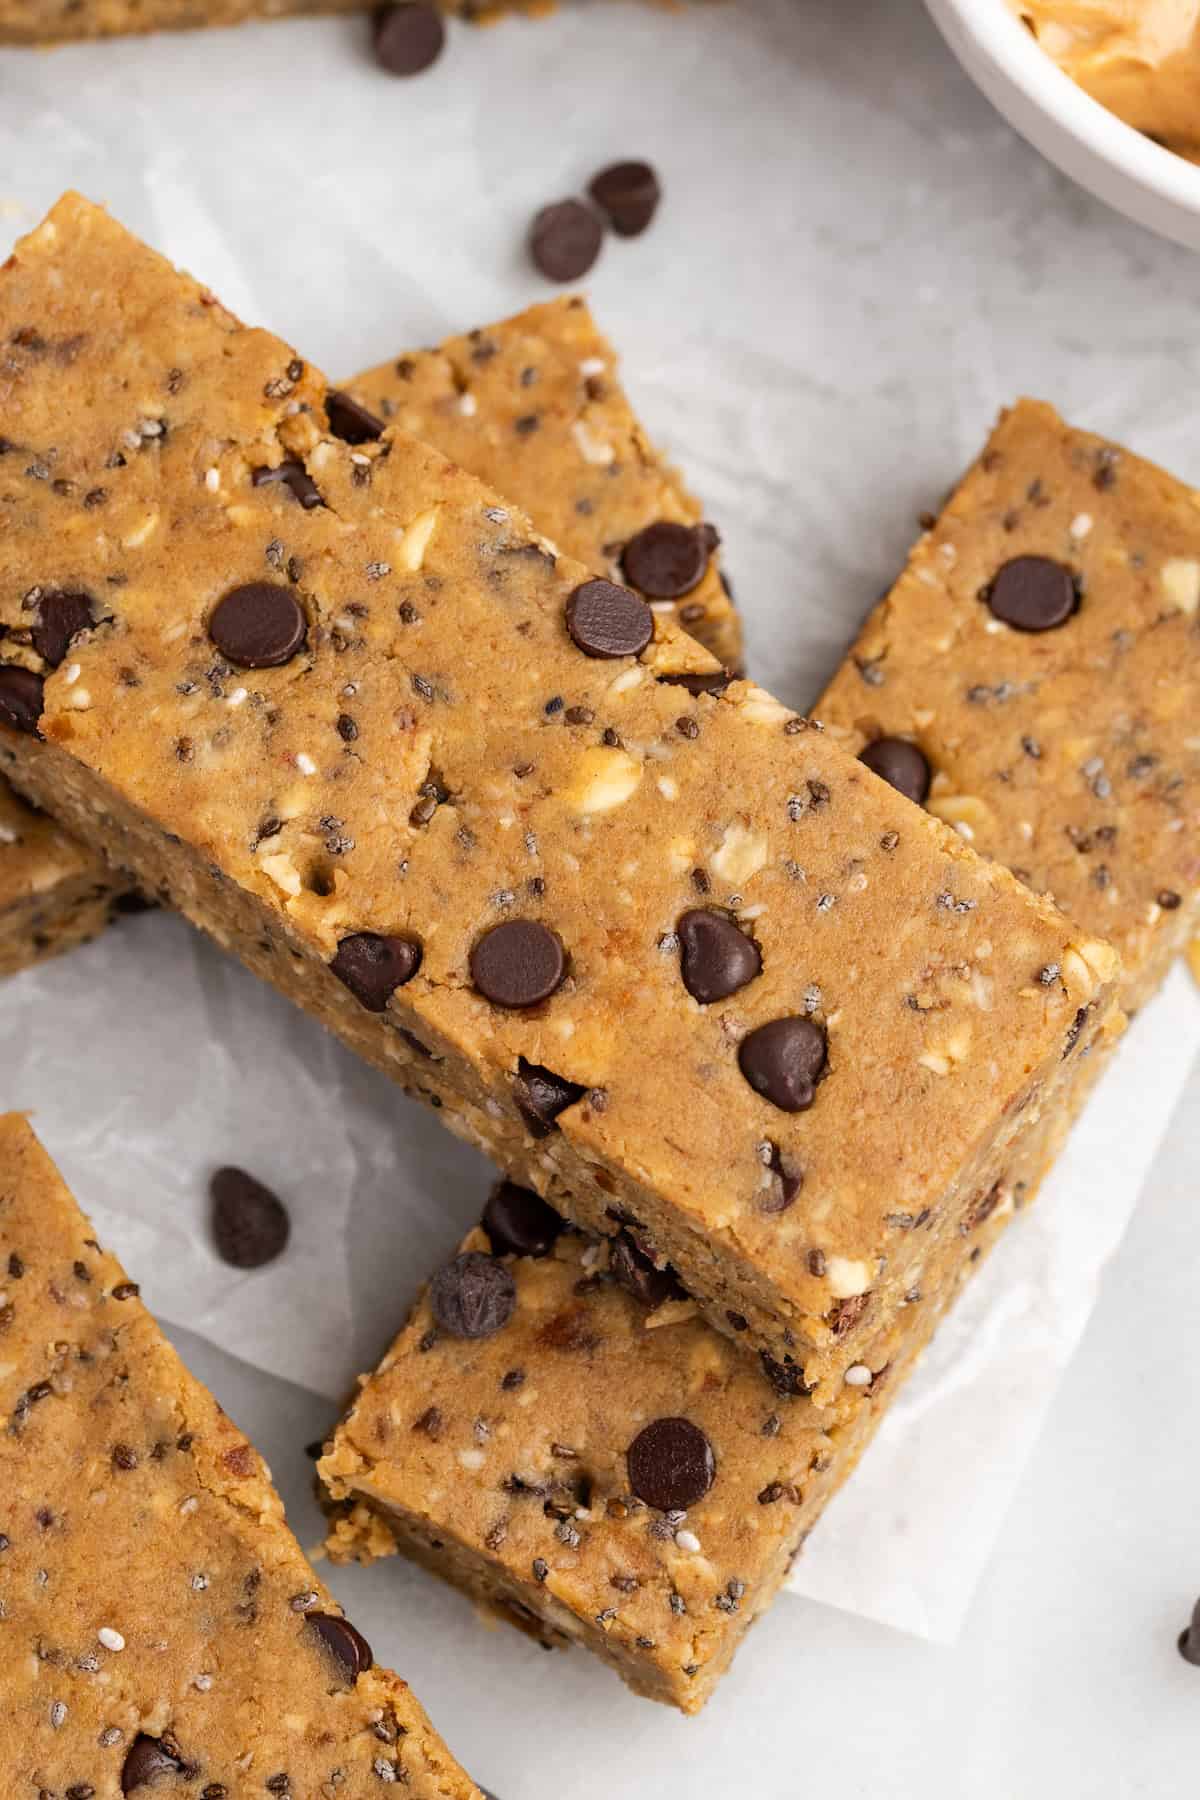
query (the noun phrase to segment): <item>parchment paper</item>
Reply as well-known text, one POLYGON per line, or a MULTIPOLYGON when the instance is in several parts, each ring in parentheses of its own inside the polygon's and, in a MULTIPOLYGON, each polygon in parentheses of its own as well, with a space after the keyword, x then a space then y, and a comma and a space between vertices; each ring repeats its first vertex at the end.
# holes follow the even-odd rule
MULTIPOLYGON (((955 121, 957 103, 904 75, 913 8, 748 0, 672 18, 653 8, 604 6, 452 37, 451 55, 423 81, 392 84, 370 69, 360 21, 322 22, 76 48, 46 57, 0 52, 0 257, 67 184, 80 187, 210 283, 243 318, 279 329, 335 376, 545 296, 519 250, 528 216, 616 155, 647 154, 663 168, 669 196, 653 233, 635 243, 610 242, 589 289, 651 428, 682 461, 722 527, 748 622, 751 667, 793 705, 811 702, 862 613, 898 567, 916 518, 976 451, 997 407, 1025 388, 1200 479, 1188 369, 1195 319, 1182 268, 1155 288, 1157 339, 1139 323, 1134 249, 1108 264, 1108 234, 1068 230, 1059 180, 1034 162, 999 199, 991 175, 1008 142, 998 124, 990 156, 955 121), (1087 324, 1058 317, 1053 295, 1087 286, 1087 324)), ((477 1213, 489 1175, 480 1159, 177 919, 130 919, 84 952, 6 984, 0 996, 0 1099, 26 1108, 99 1226, 139 1279, 150 1306, 257 1365, 338 1400, 399 1324, 414 1288, 477 1213), (205 1181, 216 1163, 246 1165, 287 1198, 294 1242, 278 1266, 233 1276, 207 1248, 205 1181)), ((1121 1235, 1200 1040, 1200 1006, 1182 974, 1136 1024, 1046 1196, 985 1268, 796 1570, 800 1591, 934 1638, 952 1636, 1000 1529, 1008 1499, 1091 1308, 1101 1266, 1121 1235)))

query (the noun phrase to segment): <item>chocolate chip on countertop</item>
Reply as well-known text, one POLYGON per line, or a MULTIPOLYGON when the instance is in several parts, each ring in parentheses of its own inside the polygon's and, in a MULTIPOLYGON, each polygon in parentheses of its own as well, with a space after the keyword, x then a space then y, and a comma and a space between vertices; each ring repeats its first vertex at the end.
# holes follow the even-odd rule
POLYGON ((269 1263, 283 1252, 290 1234, 290 1220, 286 1208, 274 1193, 246 1171, 232 1165, 217 1170, 211 1178, 209 1186, 212 1208, 212 1232, 216 1247, 223 1260, 236 1268, 255 1269, 269 1263))
POLYGON ((537 1258, 545 1257, 565 1228, 565 1221, 536 1192, 503 1178, 493 1187, 484 1211, 482 1223, 495 1255, 513 1255, 537 1258))
POLYGON ((995 618, 1020 631, 1035 633, 1061 627, 1070 617, 1079 603, 1079 593, 1074 573, 1065 565, 1044 556, 1024 555, 1010 560, 999 569, 982 595, 995 618))
POLYGON ((303 610, 289 587, 257 580, 234 588, 217 603, 208 621, 208 635, 220 653, 235 665, 248 668, 276 667, 287 663, 305 644, 308 624, 303 610))
POLYGON ((561 284, 576 281, 590 270, 598 257, 603 242, 603 226, 599 216, 591 207, 575 198, 545 206, 535 216, 530 230, 529 249, 534 264, 547 279, 561 284))
POLYGON ((319 1611, 310 1611, 305 1614, 305 1627, 312 1629, 349 1684, 373 1666, 373 1656, 370 1645, 362 1634, 344 1617, 319 1611))
POLYGON ((645 161, 629 160, 613 164, 598 172, 589 185, 588 191, 592 199, 607 217, 617 235, 628 237, 640 235, 651 223, 661 198, 661 187, 654 169, 645 161))
POLYGON ((656 1308, 667 1301, 687 1299, 687 1295, 671 1265, 660 1268, 646 1255, 628 1232, 621 1230, 610 1243, 610 1270, 619 1284, 636 1299, 651 1308, 656 1308))
POLYGON ((582 1085, 569 1081, 543 1066, 531 1064, 521 1057, 513 1092, 514 1101, 531 1135, 543 1139, 553 1131, 559 1114, 582 1097, 587 1089, 582 1085))
POLYGON ((537 920, 512 919, 490 928, 476 943, 470 954, 470 970, 473 984, 486 999, 501 1007, 517 1009, 536 1005, 554 993, 564 978, 566 964, 562 944, 554 932, 537 920))
POLYGON ((324 504, 318 489, 301 461, 289 458, 275 467, 262 466, 253 471, 252 483, 255 487, 277 484, 285 485, 294 497, 305 510, 311 510, 324 504))
POLYGON ((125 1757, 121 1772, 121 1792, 127 1796, 142 1787, 156 1783, 160 1776, 180 1773, 183 1766, 179 1759, 171 1753, 161 1741, 151 1736, 139 1733, 134 1739, 125 1757))
POLYGON ((383 5, 374 13, 373 38, 376 60, 388 73, 399 76, 410 76, 428 69, 441 54, 445 40, 445 27, 441 12, 435 7, 417 0, 402 0, 401 4, 383 5))
POLYGON ((17 664, 0 664, 0 722, 32 736, 39 736, 39 722, 43 707, 43 677, 17 664))
POLYGON ((685 1510, 703 1497, 712 1486, 716 1470, 712 1447, 705 1433, 684 1417, 668 1417, 654 1420, 639 1433, 627 1450, 627 1468, 632 1493, 647 1504, 662 1511, 685 1510))
POLYGON ((516 1305, 516 1287, 509 1270, 495 1258, 478 1252, 466 1252, 455 1257, 435 1275, 430 1285, 430 1305, 437 1323, 454 1337, 476 1339, 491 1336, 506 1325, 516 1305))
POLYGON ((642 593, 656 599, 678 599, 696 587, 704 575, 715 540, 715 534, 707 526, 691 526, 669 521, 659 521, 644 528, 626 543, 622 556, 622 568, 627 580, 642 593))
POLYGON ((403 937, 364 932, 350 935, 340 940, 336 954, 329 966, 332 972, 368 1011, 383 1012, 392 994, 417 974, 422 958, 422 948, 412 940, 403 937))
POLYGON ((826 1034, 810 1018, 790 1016, 771 1021, 748 1034, 742 1041, 738 1053, 739 1067, 747 1082, 771 1104, 786 1112, 802 1112, 813 1104, 816 1079, 826 1064, 826 1034))
POLYGON ((743 988, 761 973, 762 957, 758 945, 725 914, 707 909, 692 909, 682 915, 676 927, 681 947, 681 977, 687 991, 698 1003, 706 1005, 721 1000, 743 988))
POLYGON ((874 773, 915 804, 923 805, 930 787, 931 773, 927 759, 917 747, 908 741, 892 737, 881 737, 870 744, 860 753, 859 760, 874 773))
POLYGON ((94 623, 91 596, 85 592, 54 590, 43 592, 38 608, 38 621, 31 629, 31 645, 50 667, 56 668, 64 661, 72 639, 79 632, 90 629, 94 623))
POLYGON ((385 423, 345 392, 330 389, 325 395, 325 408, 331 433, 342 441, 354 446, 379 439, 386 428, 385 423))
POLYGON ((573 591, 566 604, 566 621, 570 636, 583 653, 593 658, 612 659, 638 655, 652 639, 654 628, 653 615, 645 601, 628 589, 600 578, 585 581, 573 591))
POLYGON ((1179 1650, 1184 1659, 1195 1666, 1200 1666, 1200 1601, 1197 1601, 1189 1626, 1181 1633, 1178 1642, 1179 1650))

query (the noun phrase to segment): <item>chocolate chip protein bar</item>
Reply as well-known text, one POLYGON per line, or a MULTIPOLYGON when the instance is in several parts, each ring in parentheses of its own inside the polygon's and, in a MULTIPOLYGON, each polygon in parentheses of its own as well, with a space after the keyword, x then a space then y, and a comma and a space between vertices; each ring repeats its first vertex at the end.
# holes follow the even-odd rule
POLYGON ((0 0, 0 45, 29 45, 169 29, 228 26, 252 19, 362 11, 366 0, 0 0))
MULTIPOLYGON (((914 1300, 897 1327, 863 1349, 835 1409, 820 1411, 777 1371, 775 1380, 699 1319, 669 1270, 658 1270, 627 1232, 604 1244, 568 1231, 538 1197, 505 1183, 493 1194, 482 1225, 435 1276, 377 1372, 364 1385, 318 1468, 336 1504, 328 1548, 334 1560, 371 1560, 401 1550, 549 1645, 581 1643, 600 1656, 638 1693, 694 1713, 707 1701, 751 1623, 770 1602, 827 1500, 845 1480, 932 1330, 942 1303, 914 1300)), ((971 1267, 1005 1220, 997 1213, 960 1243, 960 1271, 971 1267)))
POLYGON ((315 1575, 283 1521, 283 1510, 261 1458, 167 1344, 118 1262, 105 1252, 23 1118, 0 1118, 4 1179, 0 1202, 0 1683, 4 1698, 0 1787, 6 1796, 89 1797, 175 1792, 209 1800, 246 1800, 266 1794, 369 1800, 390 1783, 423 1800, 481 1800, 402 1680, 373 1664, 370 1648, 315 1575))
POLYGON ((633 593, 554 553, 517 512, 435 451, 395 430, 364 443, 318 371, 269 334, 250 330, 87 202, 67 196, 0 271, 6 437, 0 518, 0 754, 17 783, 239 955, 574 1221, 604 1234, 635 1225, 722 1328, 836 1396, 859 1339, 886 1327, 916 1284, 932 1295, 954 1278, 961 1226, 1002 1178, 1020 1135, 1054 1107, 1107 1010, 1116 957, 757 687, 726 680, 702 648, 633 593), (91 618, 57 666, 36 648, 41 620, 62 594, 85 595, 91 618))
POLYGON ((87 942, 103 929, 130 889, 129 879, 109 870, 100 858, 75 841, 51 819, 30 809, 4 781, 0 781, 0 977, 87 942))
POLYGON ((984 451, 915 548, 898 583, 869 617, 854 648, 815 708, 827 731, 879 774, 1057 904, 1086 931, 1114 943, 1124 960, 1121 1000, 1130 1013, 1146 1002, 1196 932, 1200 912, 1200 494, 1117 446, 1066 425, 1049 406, 1026 400, 1002 416, 984 451))
POLYGON ((435 350, 408 352, 350 380, 346 391, 378 418, 426 441, 526 511, 538 529, 562 551, 595 572, 632 588, 706 646, 724 667, 736 670, 742 661, 741 622, 719 568, 717 534, 680 478, 652 447, 619 382, 617 355, 579 296, 539 304, 512 318, 448 340, 435 350))

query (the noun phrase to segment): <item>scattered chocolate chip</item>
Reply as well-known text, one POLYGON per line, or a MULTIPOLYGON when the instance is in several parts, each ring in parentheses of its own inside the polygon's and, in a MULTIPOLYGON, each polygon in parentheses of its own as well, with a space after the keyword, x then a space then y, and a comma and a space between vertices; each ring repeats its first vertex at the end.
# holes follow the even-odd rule
POLYGON ((1197 1601, 1189 1626, 1181 1634, 1178 1641, 1179 1651, 1185 1660, 1195 1666, 1200 1666, 1200 1601, 1197 1601))
POLYGON ((208 635, 216 647, 232 664, 248 668, 276 667, 289 662, 305 645, 308 624, 303 610, 289 587, 266 582, 252 582, 233 588, 217 603, 208 621, 208 635))
POLYGON ((668 1301, 686 1299, 687 1295, 671 1265, 660 1268, 644 1253, 630 1233, 621 1230, 610 1243, 610 1269, 617 1282, 636 1299, 653 1309, 668 1301))
POLYGON ((702 526, 689 526, 669 521, 659 521, 644 528, 626 543, 622 556, 622 569, 627 580, 643 594, 656 599, 678 599, 696 587, 704 575, 713 545, 709 530, 702 526))
POLYGON ((639 655, 653 637, 654 625, 652 611, 639 596, 616 584, 599 577, 580 584, 569 597, 566 606, 567 629, 576 646, 586 655, 593 658, 612 659, 639 655))
POLYGON ((386 428, 384 422, 346 393, 338 390, 328 390, 325 397, 325 406, 330 432, 336 437, 352 446, 378 440, 386 428))
POLYGON ((50 667, 57 668, 65 658, 72 639, 77 633, 90 629, 94 623, 91 597, 87 592, 51 590, 43 592, 38 608, 38 621, 31 629, 31 645, 50 667))
POLYGON ((712 1447, 705 1433, 684 1417, 668 1417, 654 1420, 639 1433, 627 1450, 627 1468, 632 1493, 647 1504, 665 1512, 686 1509, 701 1499, 713 1485, 716 1469, 712 1447))
POLYGON ((273 1192, 245 1171, 232 1165, 218 1169, 211 1178, 209 1188, 212 1205, 212 1233, 218 1253, 228 1263, 237 1268, 252 1269, 264 1266, 282 1253, 290 1236, 290 1220, 286 1208, 273 1192))
POLYGON ((721 1000, 740 990, 761 973, 762 954, 753 938, 744 933, 728 915, 709 909, 692 909, 681 915, 676 928, 681 948, 681 977, 686 990, 699 1004, 706 1005, 721 1000))
POLYGON ((786 1112, 800 1112, 808 1109, 813 1103, 816 1081, 825 1066, 827 1045, 824 1031, 809 1018, 790 1016, 771 1021, 748 1034, 742 1041, 738 1053, 739 1067, 747 1082, 771 1104, 786 1112))
POLYGON ((417 0, 402 0, 401 4, 382 5, 374 14, 373 39, 375 56, 381 67, 391 74, 404 77, 415 75, 429 68, 441 54, 445 40, 445 27, 441 12, 435 7, 417 0))
POLYGON ((923 805, 928 794, 931 778, 930 766, 922 752, 913 744, 905 740, 892 737, 882 737, 869 744, 860 754, 859 760, 874 773, 915 804, 923 805))
POLYGON ((582 1085, 571 1082, 542 1066, 531 1064, 521 1057, 514 1087, 514 1101, 532 1136, 542 1138, 549 1135, 559 1114, 582 1097, 586 1090, 582 1085))
POLYGON ((495 1005, 516 1009, 532 1006, 550 997, 563 981, 566 965, 562 944, 555 933, 537 920, 512 918, 493 927, 481 936, 470 953, 470 970, 473 983, 480 993, 495 1005))
POLYGON ((140 1733, 134 1739, 126 1756, 121 1771, 121 1792, 127 1796, 141 1787, 156 1783, 160 1776, 181 1773, 183 1763, 159 1739, 140 1733))
POLYGON ((1042 556, 1024 555, 1013 559, 1003 565, 982 594, 994 617, 1018 630, 1035 633, 1061 627, 1078 607, 1079 591, 1073 571, 1064 564, 1042 556))
POLYGON ((494 1254, 539 1258, 546 1256, 566 1226, 564 1221, 536 1192, 503 1178, 493 1187, 483 1214, 483 1228, 489 1237, 494 1254))
POLYGON ((315 1632, 323 1648, 333 1660, 347 1683, 352 1685, 359 1675, 373 1667, 373 1655, 369 1644, 363 1635, 344 1617, 319 1611, 305 1613, 304 1624, 315 1632))
POLYGON ((435 1275, 430 1285, 430 1302, 435 1319, 443 1329, 458 1338, 477 1339, 491 1336, 506 1325, 516 1305, 516 1287, 510 1271, 495 1258, 478 1252, 466 1252, 455 1257, 435 1275))
POLYGON ((33 736, 39 736, 38 726, 43 706, 43 677, 16 664, 0 664, 0 721, 17 730, 33 736))
POLYGON ((590 197, 606 216, 613 230, 620 236, 629 237, 640 235, 651 223, 661 198, 661 187, 654 169, 644 161, 630 160, 612 164, 593 176, 588 189, 590 197))
POLYGON ((598 257, 603 242, 603 228, 599 215, 581 200, 569 199, 543 207, 534 217, 529 236, 529 251, 535 266, 550 281, 568 283, 579 279, 591 269, 598 257))
POLYGON ((721 670, 710 673, 687 673, 660 675, 656 677, 660 684, 680 686, 693 695, 707 694, 720 695, 736 677, 732 671, 721 670))
POLYGON ((274 467, 261 467, 254 470, 251 481, 255 487, 276 484, 284 484, 305 510, 311 510, 324 505, 320 492, 301 461, 289 459, 274 467))
POLYGON ((383 1012, 392 994, 417 974, 422 958, 421 947, 410 939, 365 932, 350 935, 342 939, 329 968, 368 1011, 383 1012))

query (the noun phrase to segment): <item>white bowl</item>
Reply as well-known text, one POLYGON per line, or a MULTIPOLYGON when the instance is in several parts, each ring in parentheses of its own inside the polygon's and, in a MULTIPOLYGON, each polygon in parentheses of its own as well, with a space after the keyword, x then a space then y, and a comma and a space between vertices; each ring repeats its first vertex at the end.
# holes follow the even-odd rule
POLYGON ((1200 167, 1160 147, 1089 97, 1054 63, 1003 0, 925 0, 929 11, 965 71, 1012 125, 1051 161, 1098 197, 1141 224, 1190 247, 1200 249, 1200 167))

